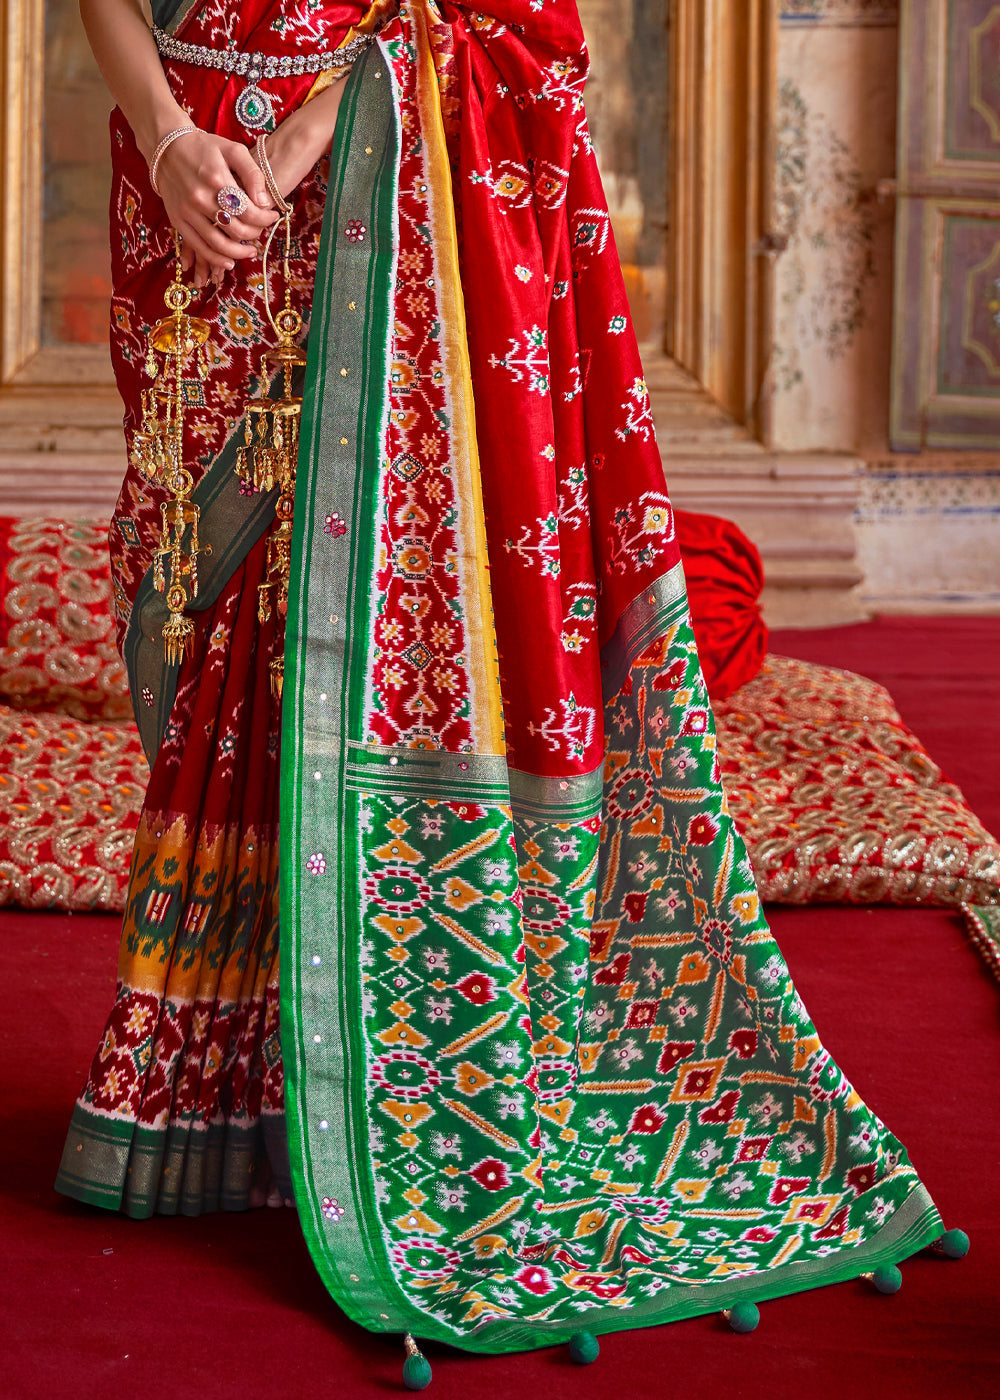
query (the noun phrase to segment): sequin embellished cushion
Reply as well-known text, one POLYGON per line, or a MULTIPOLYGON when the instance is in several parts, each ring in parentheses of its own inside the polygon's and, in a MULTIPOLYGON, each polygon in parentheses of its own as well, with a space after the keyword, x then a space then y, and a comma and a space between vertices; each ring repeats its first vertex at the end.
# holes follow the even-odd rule
POLYGON ((987 832, 899 716, 886 689, 854 673, 769 654, 758 676, 726 700, 715 703, 722 771, 731 811, 745 838, 761 894, 766 899, 788 903, 832 902, 949 905, 965 902, 986 905, 1000 902, 1000 844, 987 832))
POLYGON ((0 904, 71 910, 121 910, 124 906, 133 838, 149 773, 134 722, 81 721, 56 712, 29 713, 0 705, 0 904))
POLYGON ((56 710, 81 718, 124 719, 132 717, 126 676, 115 645, 106 523, 92 520, 0 517, 0 703, 31 711, 56 710))

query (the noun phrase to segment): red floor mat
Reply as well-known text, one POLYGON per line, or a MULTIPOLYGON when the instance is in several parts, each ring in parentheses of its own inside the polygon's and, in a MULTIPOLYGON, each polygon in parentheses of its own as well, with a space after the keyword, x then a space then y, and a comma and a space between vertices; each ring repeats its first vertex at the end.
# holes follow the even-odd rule
MULTIPOLYGON (((885 1400, 889 1397, 994 1397, 1000 1393, 1000 1354, 995 1300, 1000 1238, 991 1192, 1000 1156, 998 999, 995 985, 951 912, 827 907, 772 909, 774 926, 802 995, 828 1047, 864 1095, 902 1138, 947 1219, 972 1236, 972 1253, 960 1263, 925 1254, 905 1264, 903 1292, 884 1298, 858 1281, 765 1304, 758 1332, 741 1338, 712 1317, 604 1338, 600 1360, 584 1371, 571 1365, 563 1348, 519 1357, 479 1358, 430 1347, 436 1400, 463 1400, 482 1391, 519 1400, 647 1400, 715 1400, 719 1397, 782 1400, 885 1400)), ((402 1354, 398 1340, 370 1337, 343 1319, 318 1282, 291 1212, 133 1222, 63 1201, 51 1187, 73 1098, 82 1082, 113 992, 117 920, 103 916, 0 913, 0 982, 6 999, 0 1039, 4 1077, 0 1198, 3 1280, 0 1290, 0 1395, 6 1400, 43 1400, 67 1391, 77 1400, 134 1394, 148 1400, 306 1400, 398 1394, 402 1354)), ((825 632, 778 635, 773 649, 863 671, 889 687, 905 717, 993 830, 997 828, 995 696, 1000 685, 1000 621, 987 619, 905 620, 825 632)))

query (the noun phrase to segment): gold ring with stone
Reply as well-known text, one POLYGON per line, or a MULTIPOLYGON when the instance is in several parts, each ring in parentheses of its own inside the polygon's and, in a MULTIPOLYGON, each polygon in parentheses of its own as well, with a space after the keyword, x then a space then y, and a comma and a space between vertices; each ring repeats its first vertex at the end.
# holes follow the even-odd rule
POLYGON ((249 208, 250 200, 243 190, 233 185, 228 185, 219 189, 216 198, 220 211, 230 216, 238 218, 249 208))

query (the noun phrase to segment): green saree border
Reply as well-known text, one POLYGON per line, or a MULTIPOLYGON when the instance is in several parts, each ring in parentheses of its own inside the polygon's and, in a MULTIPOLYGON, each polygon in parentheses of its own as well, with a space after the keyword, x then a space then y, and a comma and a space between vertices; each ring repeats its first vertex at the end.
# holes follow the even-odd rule
POLYGON ((678 562, 635 597, 623 610, 613 633, 601 649, 601 674, 602 690, 605 700, 617 693, 627 678, 631 665, 648 645, 670 627, 688 618, 689 612, 685 577, 682 563, 678 562))
POLYGON ((574 1321, 518 1323, 506 1319, 473 1325, 472 1335, 456 1334, 433 1319, 410 1329, 418 1336, 449 1343, 469 1352, 500 1354, 539 1349, 564 1343, 582 1329, 601 1334, 656 1326, 728 1309, 740 1302, 764 1303, 777 1298, 856 1278, 883 1265, 900 1262, 933 1242, 945 1231, 937 1210, 923 1185, 917 1185, 900 1209, 874 1239, 840 1252, 839 1267, 831 1267, 826 1259, 790 1264, 723 1283, 688 1284, 673 1282, 630 1308, 596 1306, 580 1312, 574 1321))
POLYGON ((331 1295, 348 1316, 371 1331, 408 1331, 422 1321, 391 1276, 371 1174, 363 1066, 366 1062, 360 998, 357 797, 347 783, 345 756, 351 731, 358 728, 368 651, 368 620, 378 482, 387 407, 399 136, 389 66, 377 44, 355 66, 342 99, 332 151, 330 189, 317 272, 300 449, 288 611, 281 761, 281 1030, 290 1166, 300 1224, 318 1272, 331 1295), (366 240, 352 242, 337 236, 346 218, 366 225, 366 240), (326 516, 337 504, 346 535, 325 534, 326 516), (322 853, 309 851, 310 833, 321 827, 326 844, 322 853), (317 932, 316 950, 305 946, 317 932))

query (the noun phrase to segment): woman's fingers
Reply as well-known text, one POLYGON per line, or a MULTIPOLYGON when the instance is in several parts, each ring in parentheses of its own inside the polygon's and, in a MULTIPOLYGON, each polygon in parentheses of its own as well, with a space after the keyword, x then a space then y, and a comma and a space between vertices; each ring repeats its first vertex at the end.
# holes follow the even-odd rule
POLYGON ((255 244, 260 240, 265 231, 265 227, 254 224, 245 215, 238 218, 233 218, 229 224, 224 226, 224 232, 231 237, 243 243, 247 242, 255 244))
POLYGON ((203 230, 203 241, 215 255, 212 260, 217 263, 221 261, 226 263, 231 267, 234 261, 257 257, 258 251, 254 245, 242 243, 239 239, 229 236, 228 230, 221 229, 208 219, 203 230))
MULTIPOLYGON (((251 202, 239 216, 230 215, 230 222, 219 225, 224 233, 236 238, 257 238, 261 232, 272 225, 278 217, 273 211, 260 209, 251 202)), ((198 211, 214 222, 221 210, 215 194, 206 187, 197 191, 192 200, 198 211)), ((235 176, 231 176, 227 183, 235 187, 235 176)))
POLYGON ((231 170, 237 178, 235 182, 243 188, 259 212, 266 212, 271 216, 259 226, 264 227, 276 220, 277 215, 273 208, 273 201, 268 191, 262 171, 253 158, 249 149, 235 142, 228 142, 225 152, 231 170))
MULTIPOLYGON (((199 258, 211 269, 218 266, 225 270, 231 270, 236 264, 226 253, 215 248, 205 235, 210 226, 205 224, 200 228, 186 220, 182 220, 174 225, 182 235, 185 244, 194 254, 197 262, 199 258)), ((245 254, 252 255, 253 250, 241 249, 245 254)))
POLYGON ((188 152, 176 152, 170 168, 163 171, 161 186, 168 215, 184 239, 182 257, 184 269, 193 271, 194 286, 218 285, 224 274, 239 262, 259 257, 261 235, 278 220, 262 173, 248 149, 240 144, 201 132, 190 140, 188 152), (217 223, 219 192, 229 185, 244 190, 250 202, 244 212, 221 225, 217 223))
MULTIPOLYGON (((239 217, 240 223, 249 229, 254 237, 273 225, 279 217, 276 211, 261 209, 251 203, 246 210, 239 217)), ((233 226, 238 222, 234 217, 233 226)))

